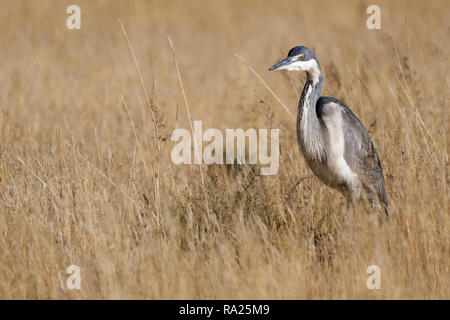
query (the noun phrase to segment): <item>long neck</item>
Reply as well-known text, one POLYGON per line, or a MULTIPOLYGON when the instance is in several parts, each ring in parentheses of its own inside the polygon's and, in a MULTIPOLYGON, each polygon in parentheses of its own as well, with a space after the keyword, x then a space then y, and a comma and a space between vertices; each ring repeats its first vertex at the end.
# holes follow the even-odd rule
POLYGON ((307 80, 302 92, 298 106, 297 129, 297 136, 299 144, 303 152, 309 153, 312 158, 322 158, 324 148, 323 147, 323 141, 321 125, 317 116, 316 105, 322 91, 323 85, 323 80, 320 67, 317 63, 317 68, 307 73, 307 80))

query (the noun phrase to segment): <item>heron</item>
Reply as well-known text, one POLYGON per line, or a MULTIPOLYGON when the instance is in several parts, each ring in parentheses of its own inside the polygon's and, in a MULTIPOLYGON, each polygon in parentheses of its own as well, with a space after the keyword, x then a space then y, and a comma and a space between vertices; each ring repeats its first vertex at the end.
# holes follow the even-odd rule
POLYGON ((374 205, 375 198, 384 209, 386 215, 389 215, 387 197, 382 169, 378 155, 373 143, 366 129, 354 113, 341 101, 333 97, 321 96, 323 81, 322 71, 318 60, 312 50, 303 46, 298 46, 291 49, 285 59, 272 66, 269 70, 305 71, 307 76, 298 104, 297 127, 297 139, 300 151, 312 171, 322 182, 343 194, 347 201, 347 211, 351 210, 355 211, 355 205, 362 195, 367 195, 367 199, 374 205))

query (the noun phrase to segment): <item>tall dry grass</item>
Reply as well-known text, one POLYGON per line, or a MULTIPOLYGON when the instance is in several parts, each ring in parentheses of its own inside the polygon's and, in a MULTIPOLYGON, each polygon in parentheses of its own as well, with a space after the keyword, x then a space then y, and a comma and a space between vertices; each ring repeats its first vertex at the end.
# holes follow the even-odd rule
POLYGON ((367 1, 80 1, 83 28, 77 32, 65 29, 67 1, 2 1, 0 15, 0 298, 97 298, 295 298, 369 298, 450 298, 448 198, 449 12, 449 1, 381 1, 382 30, 372 31, 365 28, 367 1), (388 222, 378 223, 377 212, 346 215, 344 199, 313 176, 298 152, 294 121, 258 79, 233 54, 238 53, 253 67, 294 114, 305 75, 266 72, 268 68, 296 45, 305 45, 314 49, 323 67, 325 82, 324 94, 344 100, 368 128, 381 157, 393 216, 388 222), (193 120, 203 120, 203 128, 279 128, 281 132, 280 168, 276 176, 260 176, 258 167, 220 165, 203 167, 204 182, 202 186, 198 165, 174 166, 170 159, 170 133, 176 128, 190 129, 186 109, 167 33, 173 38, 182 81, 193 120), (66 288, 66 268, 73 264, 81 266, 82 289, 71 291, 66 288), (368 290, 366 268, 373 263, 381 267, 381 290, 368 290), (141 80, 118 18, 123 22, 141 74, 141 80))

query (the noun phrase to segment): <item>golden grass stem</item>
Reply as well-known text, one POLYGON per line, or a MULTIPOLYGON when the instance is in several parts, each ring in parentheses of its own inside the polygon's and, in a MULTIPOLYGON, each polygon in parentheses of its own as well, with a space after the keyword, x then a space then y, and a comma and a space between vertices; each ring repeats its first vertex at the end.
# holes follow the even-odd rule
POLYGON ((156 197, 157 209, 160 215, 161 205, 160 188, 159 184, 160 172, 160 154, 161 148, 159 138, 158 126, 154 110, 153 111, 152 103, 146 89, 141 71, 136 57, 132 46, 125 28, 123 24, 121 19, 119 17, 119 22, 121 26, 124 35, 126 39, 132 56, 134 61, 137 72, 139 76, 140 82, 146 98, 147 104, 150 110, 152 117, 155 133, 154 131, 155 142, 157 146, 158 151, 156 171, 155 175, 156 177, 155 185, 156 193, 156 197))
POLYGON ((123 105, 126 110, 130 121, 132 126, 133 131, 138 147, 144 166, 147 177, 148 175, 148 170, 145 159, 143 155, 143 154, 140 142, 137 135, 134 123, 124 96, 122 93, 121 98, 123 105))
POLYGON ((193 124, 190 112, 188 101, 185 92, 180 72, 173 42, 170 36, 167 35, 168 40, 173 56, 179 82, 184 100, 188 117, 192 135, 194 143, 194 150, 196 150, 196 155, 199 162, 199 169, 201 180, 202 187, 205 200, 207 213, 209 213, 209 207, 204 180, 202 163, 201 159, 201 155, 198 154, 198 149, 196 146, 197 142, 194 135, 193 124))
POLYGON ((144 83, 143 77, 136 57, 132 46, 125 28, 120 18, 119 17, 119 22, 121 26, 124 35, 127 41, 132 57, 134 61, 137 72, 139 76, 141 85, 145 95, 153 120, 155 132, 155 141, 157 145, 158 149, 158 151, 161 149, 158 137, 159 136, 156 118, 153 110, 151 106, 152 105, 144 83))
POLYGON ((295 118, 292 113, 291 113, 287 107, 282 101, 274 92, 259 74, 241 57, 236 53, 235 52, 235 56, 252 72, 261 82, 265 87, 272 95, 281 105, 284 109, 289 115, 292 119, 296 119, 295 118))

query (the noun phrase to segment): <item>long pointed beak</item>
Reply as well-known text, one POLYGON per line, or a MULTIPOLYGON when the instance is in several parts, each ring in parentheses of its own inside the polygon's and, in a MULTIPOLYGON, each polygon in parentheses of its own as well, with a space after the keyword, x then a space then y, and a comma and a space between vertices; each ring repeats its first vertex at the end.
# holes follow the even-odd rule
POLYGON ((289 58, 285 58, 285 59, 272 66, 272 67, 268 69, 269 71, 276 70, 282 67, 283 66, 290 64, 290 62, 291 62, 289 58))

